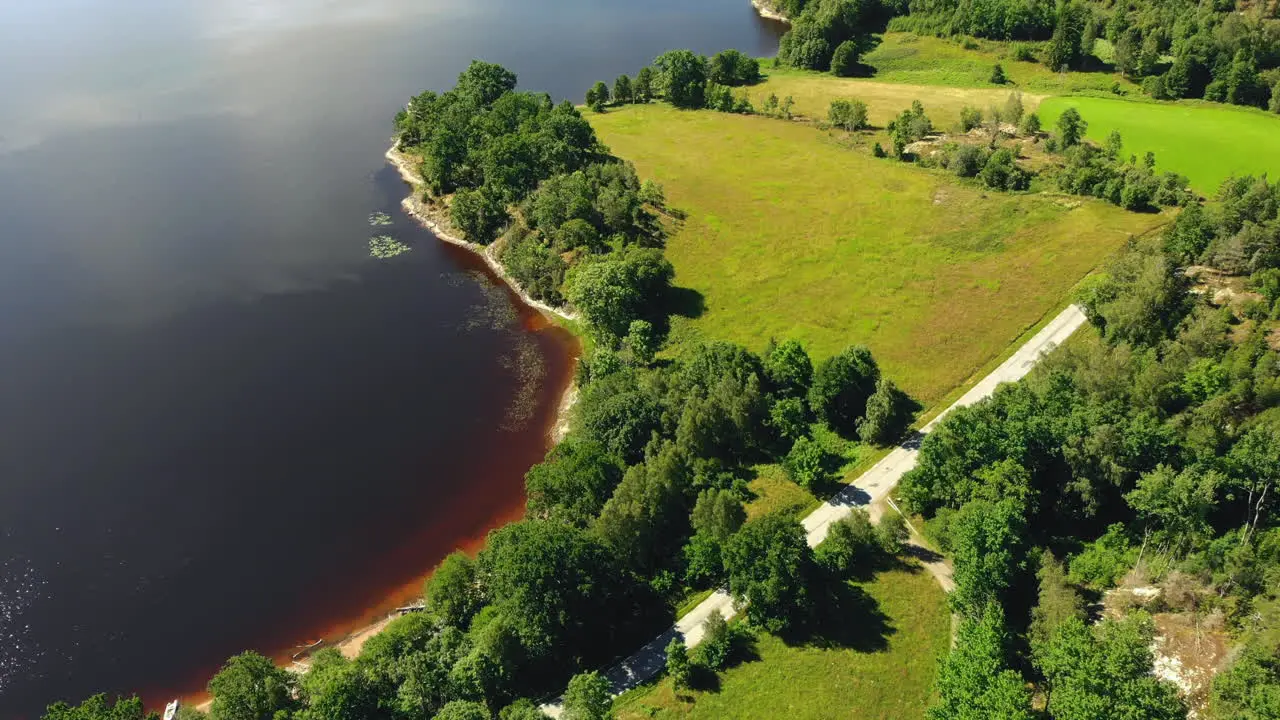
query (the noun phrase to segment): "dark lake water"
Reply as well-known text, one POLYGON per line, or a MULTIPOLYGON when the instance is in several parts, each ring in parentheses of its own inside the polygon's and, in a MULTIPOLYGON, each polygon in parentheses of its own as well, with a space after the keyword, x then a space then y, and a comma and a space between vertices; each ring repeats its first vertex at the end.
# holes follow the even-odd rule
POLYGON ((334 638, 409 593, 442 555, 521 511, 522 473, 545 452, 547 427, 573 366, 574 343, 514 300, 470 254, 438 242, 398 212, 406 188, 383 161, 394 113, 413 92, 447 87, 473 56, 505 64, 520 75, 521 86, 575 99, 594 81, 633 71, 665 49, 775 51, 778 28, 756 17, 747 0, 39 0, 0 3, 0 671, 0 717, 31 717, 53 699, 78 700, 95 691, 140 692, 151 702, 197 691, 226 656, 249 647, 274 654, 322 635, 334 638), (390 232, 414 249, 389 261, 368 257, 369 215, 392 212, 390 232))

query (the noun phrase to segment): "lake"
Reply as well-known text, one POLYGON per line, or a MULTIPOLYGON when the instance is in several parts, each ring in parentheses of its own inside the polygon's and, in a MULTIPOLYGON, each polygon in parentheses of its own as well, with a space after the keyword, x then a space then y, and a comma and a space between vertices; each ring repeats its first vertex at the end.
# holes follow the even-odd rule
POLYGON ((577 343, 517 301, 474 256, 430 237, 398 210, 407 188, 384 160, 393 115, 412 93, 448 87, 473 57, 501 63, 519 74, 521 87, 579 101, 591 83, 634 71, 668 48, 774 53, 780 28, 757 17, 746 0, 564 0, 557 2, 398 0, 41 0, 0 6, 0 361, 0 717, 34 717, 53 699, 80 700, 93 692, 139 692, 150 704, 197 692, 228 655, 250 648, 278 656, 320 637, 334 640, 417 593, 425 573, 455 546, 473 546, 488 529, 522 512, 522 474, 546 452, 548 428, 573 371, 577 343), (387 261, 369 257, 369 236, 392 234, 413 250, 387 261), (392 226, 370 228, 373 212, 390 213, 392 226))

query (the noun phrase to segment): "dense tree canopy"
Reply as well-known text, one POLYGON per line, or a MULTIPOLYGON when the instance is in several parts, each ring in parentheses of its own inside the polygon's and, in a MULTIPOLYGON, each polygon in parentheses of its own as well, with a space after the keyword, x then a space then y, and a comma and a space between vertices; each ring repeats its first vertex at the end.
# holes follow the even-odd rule
POLYGON ((252 652, 245 652, 231 658, 210 681, 209 690, 214 699, 209 713, 212 720, 270 720, 279 711, 293 708, 292 692, 294 685, 294 676, 276 665, 271 659, 252 652))
POLYGON ((813 552, 806 542, 804 530, 797 521, 782 515, 770 515, 750 523, 732 537, 725 549, 725 564, 728 571, 730 589, 737 601, 747 603, 747 617, 753 623, 774 632, 801 624, 806 620, 812 602, 808 586, 815 567, 813 552))

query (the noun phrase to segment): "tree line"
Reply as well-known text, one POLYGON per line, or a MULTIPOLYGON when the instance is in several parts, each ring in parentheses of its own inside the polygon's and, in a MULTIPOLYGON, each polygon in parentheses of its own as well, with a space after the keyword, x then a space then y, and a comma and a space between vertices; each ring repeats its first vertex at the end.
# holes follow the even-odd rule
POLYGON ((1096 337, 1058 349, 1020 383, 1002 386, 989 400, 953 413, 923 441, 917 467, 905 476, 899 492, 907 506, 925 517, 927 532, 953 557, 956 585, 951 603, 962 619, 959 642, 939 671, 939 700, 929 713, 936 720, 976 717, 1081 719, 1099 717, 1184 718, 1188 711, 1173 686, 1152 676, 1152 620, 1143 612, 1095 623, 1087 603, 1132 571, 1154 575, 1169 609, 1221 613, 1245 641, 1245 653, 1214 683, 1210 710, 1216 718, 1274 718, 1280 675, 1275 663, 1280 527, 1273 512, 1280 473, 1280 354, 1269 340, 1280 318, 1276 291, 1241 306, 1215 306, 1206 295, 1192 293, 1185 263, 1242 257, 1246 246, 1254 251, 1236 271, 1252 271, 1251 284, 1264 288, 1277 267, 1279 186, 1248 176, 1227 182, 1213 204, 1186 208, 1162 238, 1139 240, 1079 292, 1096 337))
POLYGON ((724 50, 708 58, 685 48, 666 52, 656 58, 653 63, 640 69, 634 79, 624 74, 615 79, 612 93, 604 81, 596 82, 586 93, 585 104, 597 112, 605 112, 608 107, 630 104, 644 104, 656 99, 662 99, 675 107, 683 109, 708 109, 747 114, 756 111, 744 95, 734 95, 732 88, 757 84, 763 79, 758 60, 735 49, 724 50))
MULTIPOLYGON (((1060 3, 1043 0, 911 0, 908 15, 895 17, 889 29, 930 33, 945 36, 963 35, 993 39, 1044 41, 1039 58, 1053 70, 1089 70, 1103 67, 1095 51, 1100 40, 1110 45, 1113 69, 1141 84, 1144 92, 1158 99, 1198 98, 1280 111, 1280 24, 1275 3, 1202 2, 1145 0, 1121 4, 1076 0, 1060 3)), ((1018 48, 1019 59, 1036 59, 1029 45, 1018 48)))

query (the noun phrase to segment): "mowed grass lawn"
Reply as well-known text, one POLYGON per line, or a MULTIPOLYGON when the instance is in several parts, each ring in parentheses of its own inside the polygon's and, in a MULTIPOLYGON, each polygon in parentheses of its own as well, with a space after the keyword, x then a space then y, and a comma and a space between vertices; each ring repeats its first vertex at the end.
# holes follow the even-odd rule
POLYGON ((908 720, 924 717, 939 657, 949 645, 950 620, 943 592, 928 573, 914 569, 887 571, 867 583, 856 583, 872 601, 842 618, 845 632, 866 632, 868 646, 856 648, 834 643, 787 644, 776 637, 762 634, 755 643, 758 657, 721 672, 717 689, 675 692, 667 678, 624 695, 615 702, 616 717, 621 720, 688 718, 714 720, 781 718, 789 720, 908 720))
POLYGON ((674 318, 672 340, 678 344, 704 339, 729 340, 762 351, 769 339, 799 339, 819 361, 854 343, 868 344, 889 376, 925 404, 934 402, 970 377, 1025 330, 1061 304, 1075 283, 1130 237, 1161 225, 1166 217, 1131 213, 1087 199, 991 193, 938 173, 846 149, 828 135, 802 123, 705 111, 687 112, 652 103, 588 115, 602 140, 618 155, 635 163, 641 176, 664 184, 669 204, 688 216, 669 240, 666 253, 676 268, 676 284, 702 294, 703 310, 696 318, 674 318))
POLYGON ((1064 110, 1075 107, 1088 123, 1087 137, 1102 143, 1112 130, 1118 130, 1124 142, 1124 155, 1135 154, 1140 158, 1148 151, 1155 153, 1158 169, 1173 171, 1188 177, 1196 190, 1212 195, 1227 176, 1268 173, 1271 178, 1280 178, 1280 116, 1255 110, 1210 103, 1160 103, 1089 97, 1056 97, 1042 102, 1042 120, 1046 128, 1052 128, 1064 110))

